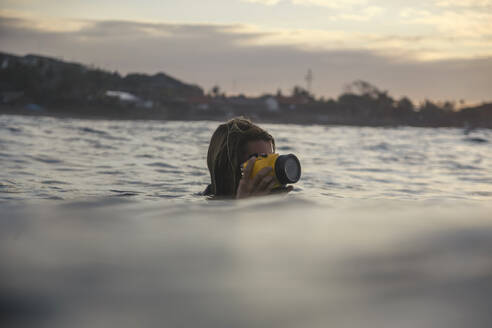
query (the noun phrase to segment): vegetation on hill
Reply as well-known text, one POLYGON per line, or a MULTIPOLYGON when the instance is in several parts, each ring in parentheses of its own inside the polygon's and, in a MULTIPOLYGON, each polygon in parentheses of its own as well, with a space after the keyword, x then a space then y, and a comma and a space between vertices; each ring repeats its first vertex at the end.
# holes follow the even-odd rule
POLYGON ((268 94, 258 97, 235 96, 227 97, 217 85, 206 95, 199 86, 187 84, 163 73, 152 75, 134 73, 122 76, 116 72, 110 72, 76 63, 68 63, 57 59, 34 55, 18 56, 0 53, 0 113, 8 113, 118 119, 172 119, 189 120, 206 119, 223 120, 236 115, 243 115, 262 121, 310 124, 314 123, 381 126, 386 125, 492 127, 492 103, 486 103, 479 106, 457 110, 452 102, 436 103, 428 100, 416 106, 409 98, 394 99, 388 93, 364 81, 355 81, 336 99, 319 99, 301 87, 295 86, 288 96, 279 91, 274 95, 268 94))

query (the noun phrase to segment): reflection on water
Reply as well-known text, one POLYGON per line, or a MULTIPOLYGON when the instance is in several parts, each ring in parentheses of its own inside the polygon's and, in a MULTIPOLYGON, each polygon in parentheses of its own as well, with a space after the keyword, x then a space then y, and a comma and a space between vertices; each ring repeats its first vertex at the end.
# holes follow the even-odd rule
POLYGON ((97 202, 64 203, 56 207, 47 204, 27 207, 4 206, 0 229, 0 312, 9 326, 90 327, 278 327, 490 327, 492 323, 490 312, 492 279, 492 227, 490 207, 450 203, 425 203, 383 202, 338 202, 329 206, 293 197, 259 199, 241 202, 178 203, 163 201, 158 204, 129 203, 123 198, 111 198, 97 202))
MULTIPOLYGON (((98 121, 12 116, 0 116, 0 200, 64 199, 68 200, 115 195, 128 197, 138 201, 171 198, 184 200, 203 201, 197 194, 203 190, 209 179, 205 158, 209 140, 218 122, 104 121, 98 121)), ((275 136, 279 153, 296 153, 301 160, 303 175, 294 192, 328 201, 339 198, 367 198, 428 200, 433 199, 491 200, 492 195, 492 130, 477 130, 465 136, 461 129, 442 128, 436 129, 402 127, 398 128, 376 128, 328 126, 306 126, 279 124, 265 124, 265 128, 275 136)))
POLYGON ((297 153, 303 166, 303 177, 292 194, 241 201, 209 201, 197 195, 209 181, 205 160, 207 145, 216 122, 138 122, 94 121, 11 116, 0 116, 0 279, 0 321, 4 327, 276 327, 491 327, 492 279, 492 229, 490 199, 492 195, 492 131, 483 129, 465 137, 460 129, 374 128, 277 125, 264 126, 276 137, 279 151, 297 153))

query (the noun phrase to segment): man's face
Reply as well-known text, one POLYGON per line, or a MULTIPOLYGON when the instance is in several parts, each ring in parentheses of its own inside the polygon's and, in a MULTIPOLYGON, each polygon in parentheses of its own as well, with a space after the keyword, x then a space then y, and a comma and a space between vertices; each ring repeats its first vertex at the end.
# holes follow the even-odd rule
POLYGON ((273 145, 270 141, 258 140, 256 141, 251 141, 246 144, 246 151, 245 153, 241 155, 241 163, 243 163, 248 160, 249 157, 253 154, 272 154, 273 152, 273 145))

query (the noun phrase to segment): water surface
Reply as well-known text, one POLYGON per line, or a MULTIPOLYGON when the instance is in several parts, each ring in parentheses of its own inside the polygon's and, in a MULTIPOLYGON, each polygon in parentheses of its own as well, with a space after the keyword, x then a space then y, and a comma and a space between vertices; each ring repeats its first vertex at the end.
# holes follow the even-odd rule
MULTIPOLYGON (((32 200, 39 199, 78 200, 82 198, 123 196, 138 200, 159 200, 163 198, 176 198, 186 200, 200 200, 196 195, 210 182, 206 164, 206 154, 210 137, 219 122, 99 121, 13 116, 0 116, 0 199, 32 200)), ((294 153, 300 158, 303 170, 301 181, 296 186, 296 191, 310 198, 412 199, 416 200, 445 199, 488 200, 492 199, 492 130, 479 130, 465 136, 460 128, 416 128, 408 127, 384 128, 264 124, 265 128, 276 138, 278 153, 294 153)))
POLYGON ((492 131, 478 130, 465 135, 461 129, 387 128, 281 125, 263 125, 275 136, 278 153, 297 153, 304 169, 301 180, 291 194, 238 201, 211 201, 199 195, 209 181, 205 158, 209 139, 218 122, 96 121, 0 115, 0 325, 8 327, 271 327, 275 328, 362 327, 491 327, 492 281, 492 204, 492 131))

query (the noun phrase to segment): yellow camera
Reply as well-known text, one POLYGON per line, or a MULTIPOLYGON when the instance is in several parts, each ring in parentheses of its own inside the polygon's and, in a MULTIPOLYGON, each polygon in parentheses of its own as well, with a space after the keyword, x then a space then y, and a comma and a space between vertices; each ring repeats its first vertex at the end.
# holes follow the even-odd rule
MULTIPOLYGON (((285 155, 273 154, 259 154, 254 164, 251 174, 251 178, 254 178, 261 169, 265 167, 272 167, 272 170, 269 175, 274 176, 277 182, 274 187, 274 188, 282 186, 282 185, 296 183, 300 179, 301 173, 301 167, 298 158, 292 154, 285 155)), ((247 162, 242 164, 243 171, 246 168, 247 162)))

